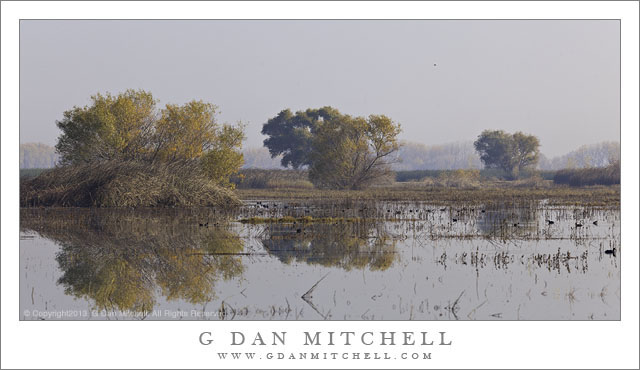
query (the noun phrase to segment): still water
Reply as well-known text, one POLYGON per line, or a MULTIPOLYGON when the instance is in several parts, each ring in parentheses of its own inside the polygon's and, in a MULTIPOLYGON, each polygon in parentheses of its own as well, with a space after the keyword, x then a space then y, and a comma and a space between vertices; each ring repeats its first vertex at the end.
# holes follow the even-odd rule
POLYGON ((221 215, 210 209, 156 210, 56 209, 21 209, 20 244, 20 320, 608 320, 620 320, 620 208, 586 207, 551 207, 540 201, 527 205, 494 207, 444 206, 405 202, 338 205, 251 201, 235 214, 221 215), (285 217, 278 222, 265 223, 266 218, 285 217), (322 218, 320 222, 305 222, 304 217, 322 218))

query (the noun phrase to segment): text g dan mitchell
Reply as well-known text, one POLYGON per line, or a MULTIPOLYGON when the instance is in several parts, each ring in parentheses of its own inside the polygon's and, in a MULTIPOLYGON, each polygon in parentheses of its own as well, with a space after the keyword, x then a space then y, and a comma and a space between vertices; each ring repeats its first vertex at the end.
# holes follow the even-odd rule
POLYGON ((330 332, 303 332, 292 338, 287 337, 287 332, 248 333, 233 331, 215 337, 213 332, 206 331, 199 333, 199 343, 203 345, 215 345, 215 343, 222 343, 237 346, 247 345, 252 346, 273 346, 286 345, 289 340, 298 341, 304 345, 314 346, 335 345, 343 345, 347 346, 355 344, 389 346, 450 346, 452 342, 444 331, 440 332, 430 332, 424 331, 416 332, 398 331, 400 332, 386 331, 375 332, 371 331, 359 332, 352 331, 330 332))

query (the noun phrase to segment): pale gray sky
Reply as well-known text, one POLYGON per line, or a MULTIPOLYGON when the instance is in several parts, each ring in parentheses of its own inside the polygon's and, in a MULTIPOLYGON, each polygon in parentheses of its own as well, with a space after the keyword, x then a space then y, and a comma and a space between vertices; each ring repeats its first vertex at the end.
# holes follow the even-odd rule
POLYGON ((162 105, 200 99, 214 103, 221 108, 220 121, 248 123, 246 146, 261 146, 264 138, 260 133, 262 124, 285 108, 296 110, 329 105, 351 115, 386 114, 403 125, 402 139, 430 144, 474 140, 483 129, 518 130, 537 135, 541 140, 543 153, 552 156, 563 154, 580 146, 605 140, 618 141, 620 133, 619 110, 619 21, 80 21, 35 21, 20 21, 20 141, 55 144, 59 132, 55 124, 67 109, 88 104, 90 95, 100 92, 118 93, 129 88, 150 90, 162 105))

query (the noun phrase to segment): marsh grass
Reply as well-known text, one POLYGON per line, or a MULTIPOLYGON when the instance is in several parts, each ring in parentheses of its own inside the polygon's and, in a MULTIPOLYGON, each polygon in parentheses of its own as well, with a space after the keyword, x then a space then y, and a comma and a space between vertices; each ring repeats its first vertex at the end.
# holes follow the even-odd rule
POLYGON ((540 200, 545 200, 551 205, 580 205, 603 206, 620 206, 620 186, 593 186, 589 187, 549 186, 545 180, 541 180, 543 185, 539 187, 529 184, 514 182, 496 182, 491 185, 478 188, 460 188, 427 186, 416 183, 405 183, 356 191, 305 189, 286 188, 278 189, 238 189, 237 193, 241 200, 260 200, 275 199, 286 200, 290 202, 322 203, 331 202, 337 207, 345 207, 352 203, 367 201, 419 201, 437 205, 450 205, 463 204, 468 205, 517 204, 540 200))
POLYGON ((425 185, 445 187, 462 188, 477 188, 481 186, 483 179, 479 170, 464 170, 449 171, 443 171, 436 178, 426 177, 422 181, 425 185))
POLYGON ((105 161, 101 162, 69 166, 61 166, 45 172, 34 178, 22 180, 20 186, 20 203, 22 207, 48 206, 77 207, 175 207, 209 206, 227 209, 239 205, 239 201, 231 190, 219 186, 206 175, 197 162, 187 161, 153 165, 132 161, 105 161))
POLYGON ((230 180, 240 189, 267 189, 286 188, 309 189, 313 189, 313 185, 308 179, 308 171, 300 170, 278 170, 256 169, 243 169, 235 176, 230 180))
POLYGON ((360 218, 352 217, 317 217, 307 216, 299 217, 285 216, 283 217, 253 217, 240 219, 239 222, 247 224, 269 224, 273 223, 284 224, 294 224, 329 223, 335 224, 340 223, 357 222, 363 219, 360 218))
POLYGON ((598 168, 566 169, 558 171, 557 172, 554 177, 554 182, 557 184, 564 184, 572 186, 606 185, 613 185, 620 184, 620 166, 619 162, 615 162, 606 167, 598 168))

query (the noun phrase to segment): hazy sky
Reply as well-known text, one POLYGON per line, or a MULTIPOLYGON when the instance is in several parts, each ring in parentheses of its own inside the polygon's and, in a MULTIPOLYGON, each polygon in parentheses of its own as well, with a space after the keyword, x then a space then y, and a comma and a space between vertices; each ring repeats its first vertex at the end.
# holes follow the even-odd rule
POLYGON ((385 114, 403 125, 402 139, 430 144, 474 140, 483 129, 518 130, 537 135, 542 142, 542 152, 549 156, 563 154, 580 146, 605 140, 618 141, 620 133, 619 110, 619 21, 22 21, 20 27, 20 141, 55 144, 59 132, 55 124, 67 109, 88 104, 90 95, 100 92, 118 93, 129 88, 149 90, 162 105, 202 99, 220 106, 220 120, 228 122, 242 121, 248 124, 246 146, 261 146, 264 138, 260 133, 262 124, 285 108, 296 110, 329 105, 351 115, 385 114))

